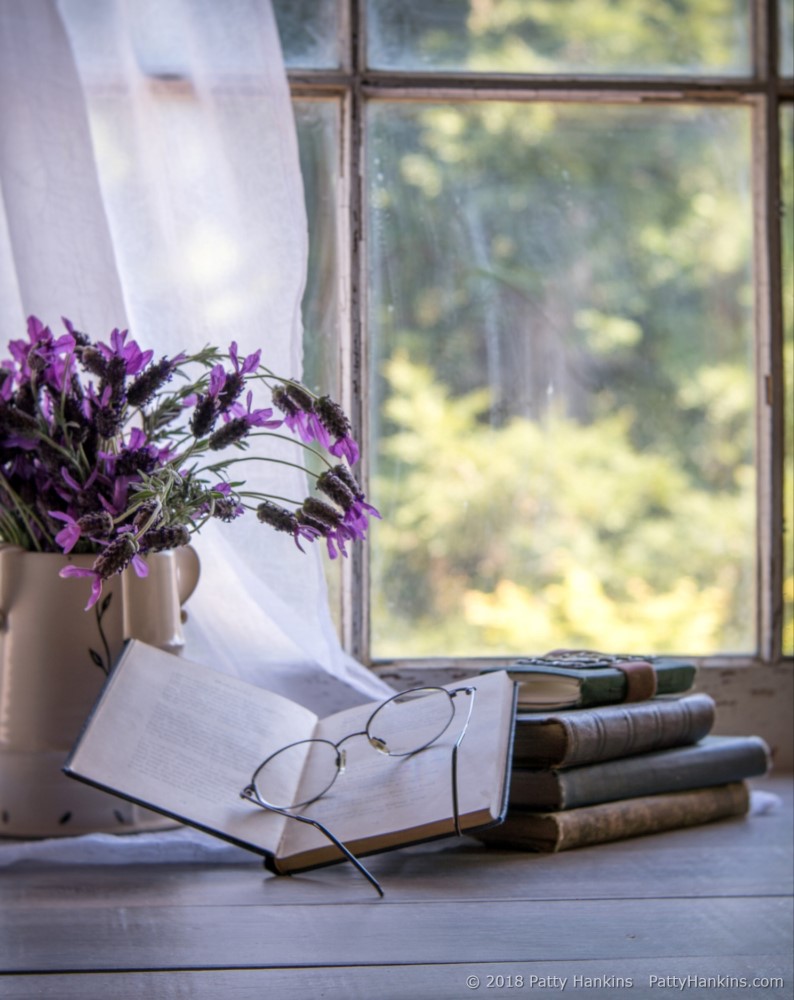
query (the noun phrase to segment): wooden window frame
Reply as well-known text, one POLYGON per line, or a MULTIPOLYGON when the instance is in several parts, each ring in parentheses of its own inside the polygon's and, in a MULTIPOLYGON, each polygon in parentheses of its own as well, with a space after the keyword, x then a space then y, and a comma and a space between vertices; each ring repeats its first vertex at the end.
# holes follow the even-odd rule
MULTIPOLYGON (((784 399, 781 235, 780 108, 794 101, 794 80, 778 76, 778 0, 751 0, 753 67, 748 77, 690 76, 562 76, 375 71, 367 68, 365 56, 366 0, 342 0, 341 67, 335 71, 288 71, 292 95, 303 98, 334 98, 340 103, 342 118, 342 233, 340 251, 345 341, 340 347, 340 365, 345 404, 368 455, 367 404, 368 341, 366 327, 364 267, 366 255, 364 213, 366 176, 364 168, 365 108, 369 101, 492 100, 616 103, 659 102, 679 104, 713 103, 748 106, 752 109, 755 282, 757 513, 756 540, 756 654, 700 657, 701 665, 722 670, 751 666, 778 666, 782 659, 783 601, 783 533, 784 399)), ((344 568, 341 616, 343 644, 353 656, 381 670, 436 668, 471 672, 496 658, 436 658, 424 660, 373 661, 370 650, 368 552, 359 546, 344 568)))

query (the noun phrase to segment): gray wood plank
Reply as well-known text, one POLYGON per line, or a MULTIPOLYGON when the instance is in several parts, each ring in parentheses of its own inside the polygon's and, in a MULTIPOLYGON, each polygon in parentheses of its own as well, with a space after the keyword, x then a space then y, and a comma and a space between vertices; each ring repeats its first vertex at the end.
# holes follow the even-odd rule
POLYGON ((485 909, 480 901, 413 904, 389 903, 373 897, 371 904, 320 904, 278 907, 224 906, 93 907, 76 913, 63 908, 42 911, 36 907, 18 907, 0 912, 0 971, 146 970, 296 966, 431 964, 449 963, 648 958, 789 955, 793 936, 791 901, 786 898, 756 900, 747 898, 506 902, 485 909))
POLYGON ((738 995, 791 998, 792 961, 761 955, 747 958, 621 959, 604 959, 560 963, 540 962, 358 967, 324 967, 308 969, 234 970, 115 974, 111 973, 0 977, 0 996, 6 1000, 141 1000, 262 1000, 266 997, 295 1000, 321 996, 327 1000, 405 1000, 409 997, 449 1000, 480 996, 495 1000, 506 1000, 528 995, 554 996, 559 992, 586 991, 586 996, 611 1000, 624 995, 633 999, 681 993, 677 983, 661 989, 660 978, 670 983, 670 976, 692 984, 683 992, 703 998, 722 998, 738 995), (757 985, 741 986, 742 980, 757 985))
MULTIPOLYGON (((770 845, 756 861, 746 852, 718 848, 709 840, 680 849, 664 834, 653 841, 667 841, 641 853, 592 848, 553 857, 471 849, 423 855, 403 854, 369 865, 385 887, 389 901, 419 901, 549 899, 651 898, 706 894, 731 897, 789 895, 792 888, 792 850, 770 845)), ((135 866, 130 868, 18 870, 0 875, 0 904, 5 909, 33 904, 48 908, 179 905, 279 906, 314 902, 367 903, 373 890, 351 870, 341 866, 287 878, 272 877, 257 867, 178 866, 177 870, 164 870, 162 866, 135 866)))
MULTIPOLYGON (((645 898, 696 895, 750 896, 791 894, 794 889, 793 836, 789 813, 779 813, 624 841, 555 855, 541 855, 485 849, 472 840, 402 850, 370 859, 368 864, 385 887, 389 901, 462 900, 645 898)), ((102 867, 18 865, 0 872, 0 906, 34 905, 49 907, 193 905, 291 905, 304 902, 368 902, 373 890, 348 864, 285 878, 271 876, 256 861, 250 865, 141 865, 102 867)))

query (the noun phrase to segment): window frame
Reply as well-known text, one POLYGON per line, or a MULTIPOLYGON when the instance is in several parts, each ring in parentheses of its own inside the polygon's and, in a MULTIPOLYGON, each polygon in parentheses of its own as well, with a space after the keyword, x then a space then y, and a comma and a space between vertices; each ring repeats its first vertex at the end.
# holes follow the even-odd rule
MULTIPOLYGON (((341 3, 340 32, 341 64, 337 70, 287 69, 293 98, 336 100, 341 110, 340 214, 339 261, 342 342, 338 348, 343 401, 363 446, 361 478, 366 483, 368 351, 365 292, 366 235, 364 221, 366 182, 363 151, 366 134, 366 104, 371 101, 491 100, 617 103, 642 101, 678 104, 712 103, 750 106, 752 114, 753 152, 757 498, 756 543, 756 654, 697 657, 704 666, 727 667, 780 663, 782 656, 783 619, 784 529, 783 479, 785 442, 781 217, 782 213, 780 109, 794 100, 794 80, 778 75, 778 0, 750 0, 752 70, 749 76, 527 75, 449 72, 381 71, 366 68, 366 0, 337 0, 341 3)), ((344 566, 339 611, 343 645, 356 658, 373 666, 441 667, 472 670, 505 657, 437 658, 422 660, 373 660, 370 653, 369 550, 359 545, 344 566)))

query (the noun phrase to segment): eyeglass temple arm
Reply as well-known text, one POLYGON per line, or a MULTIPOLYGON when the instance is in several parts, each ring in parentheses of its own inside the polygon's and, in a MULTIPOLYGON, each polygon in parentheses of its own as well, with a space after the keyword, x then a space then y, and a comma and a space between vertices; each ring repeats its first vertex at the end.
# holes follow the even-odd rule
POLYGON ((272 806, 266 805, 257 798, 254 789, 249 787, 242 791, 240 796, 268 811, 276 812, 287 817, 312 826, 322 833, 326 838, 338 848, 341 852, 371 884, 382 898, 384 895, 384 891, 379 883, 352 852, 322 824, 316 820, 298 815, 272 806))
POLYGON ((473 710, 476 688, 470 687, 457 689, 451 693, 453 697, 459 693, 467 693, 470 697, 466 719, 459 735, 452 749, 452 761, 451 759, 453 813, 455 832, 458 837, 463 835, 460 823, 458 787, 458 770, 457 766, 458 750, 466 733, 473 710))
POLYGON ((305 817, 289 814, 294 819, 312 826, 325 835, 345 856, 370 883, 374 887, 382 898, 384 895, 384 891, 379 883, 374 877, 351 851, 322 824, 315 820, 305 817))

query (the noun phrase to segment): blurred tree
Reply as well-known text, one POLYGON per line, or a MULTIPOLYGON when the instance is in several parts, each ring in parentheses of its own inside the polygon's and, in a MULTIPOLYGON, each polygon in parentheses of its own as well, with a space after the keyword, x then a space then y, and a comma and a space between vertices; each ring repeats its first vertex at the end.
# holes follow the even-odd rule
MULTIPOLYGON (((375 537, 373 651, 376 655, 521 652, 580 642, 611 648, 625 641, 648 651, 747 652, 754 646, 754 422, 752 236, 749 109, 741 106, 671 106, 487 101, 437 105, 373 102, 370 107, 370 323, 375 391, 376 497, 386 516, 375 537)), ((573 3, 482 1, 468 11, 469 59, 503 56, 506 70, 517 46, 542 37, 549 52, 570 36, 573 3)), ((720 60, 726 36, 705 30, 714 14, 733 5, 616 4, 605 1, 587 6, 650 63, 670 58, 662 37, 654 55, 653 18, 674 18, 709 65, 720 60)))
POLYGON ((376 639, 393 655, 516 653, 573 644, 670 652, 708 653, 727 638, 739 642, 737 596, 742 593, 743 524, 754 505, 752 474, 745 475, 742 491, 717 496, 696 484, 669 458, 636 450, 628 438, 628 415, 618 413, 586 428, 563 415, 550 416, 543 424, 519 417, 495 428, 479 419, 489 404, 482 390, 452 399, 427 368, 415 366, 405 355, 396 355, 386 370, 392 390, 384 409, 395 431, 383 441, 384 463, 374 489, 390 516, 377 526, 375 556, 377 578, 376 639))

